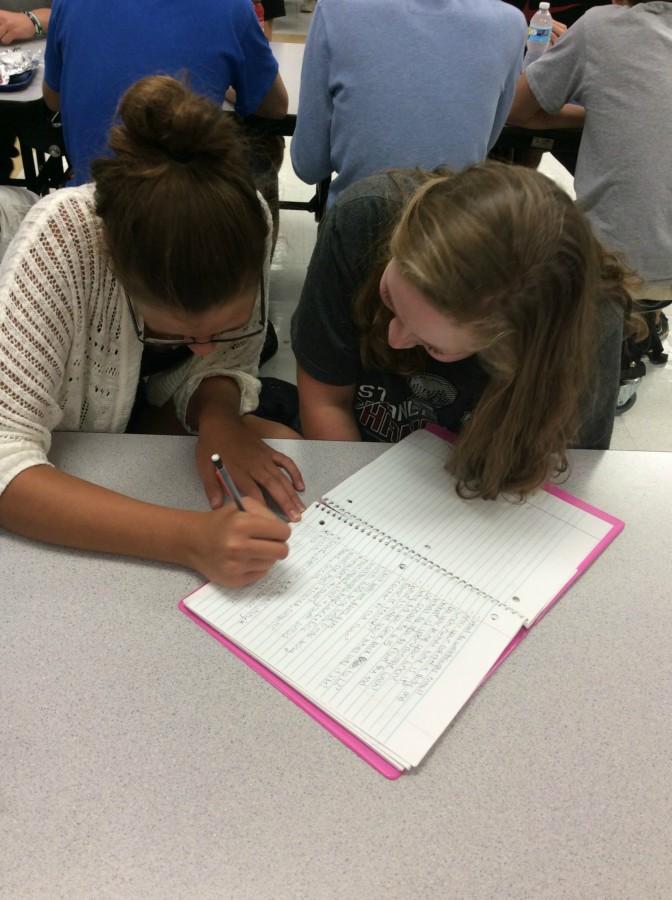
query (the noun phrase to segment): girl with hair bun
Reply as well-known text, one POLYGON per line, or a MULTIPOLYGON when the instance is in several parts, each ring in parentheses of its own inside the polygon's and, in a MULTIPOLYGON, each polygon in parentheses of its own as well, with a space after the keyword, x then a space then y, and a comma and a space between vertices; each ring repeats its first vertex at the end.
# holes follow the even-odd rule
POLYGON ((313 439, 398 441, 414 430, 435 422, 461 435, 450 464, 461 495, 494 498, 501 494, 524 496, 567 468, 566 447, 608 448, 618 391, 624 314, 628 309, 624 268, 597 242, 582 211, 554 183, 535 171, 485 162, 455 174, 446 171, 391 173, 363 180, 343 193, 323 222, 292 328, 304 437, 313 439))
POLYGON ((173 78, 159 76, 142 79, 125 93, 119 108, 120 123, 110 130, 111 155, 92 164, 93 184, 61 190, 42 199, 30 210, 0 268, 0 527, 47 542, 185 564, 211 580, 235 587, 261 578, 276 559, 286 556, 289 527, 270 513, 260 501, 263 486, 291 519, 298 519, 304 507, 295 491, 304 487, 294 462, 264 445, 261 436, 282 436, 283 428, 253 417, 260 387, 256 372, 267 324, 270 233, 268 209, 255 190, 247 165, 247 152, 233 121, 208 99, 195 95, 173 78), (149 405, 175 417, 185 429, 198 434, 197 463, 212 509, 209 513, 175 510, 142 503, 75 478, 48 465, 51 431, 123 432, 149 405), (209 460, 218 451, 241 491, 250 495, 244 512, 225 506, 209 460))

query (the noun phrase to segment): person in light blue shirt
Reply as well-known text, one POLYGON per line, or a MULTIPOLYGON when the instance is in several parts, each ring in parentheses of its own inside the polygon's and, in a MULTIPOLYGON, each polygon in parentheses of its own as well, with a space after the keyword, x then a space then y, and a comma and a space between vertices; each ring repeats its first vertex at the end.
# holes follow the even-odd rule
POLYGON ((505 122, 521 65, 527 29, 522 12, 498 0, 339 0, 319 0, 305 46, 297 124, 290 151, 297 176, 313 185, 337 172, 329 193, 329 205, 346 186, 368 175, 392 167, 419 166, 430 169, 443 164, 459 169, 484 159, 496 141, 505 122))
POLYGON ((46 51, 44 93, 47 104, 55 110, 60 108, 68 157, 74 172, 74 184, 90 181, 90 163, 95 157, 106 154, 108 131, 114 120, 118 101, 129 86, 144 76, 155 74, 185 75, 192 90, 221 104, 229 87, 236 90, 236 110, 243 116, 254 114, 278 119, 286 114, 287 98, 276 61, 258 23, 251 0, 147 0, 53 0, 46 51))

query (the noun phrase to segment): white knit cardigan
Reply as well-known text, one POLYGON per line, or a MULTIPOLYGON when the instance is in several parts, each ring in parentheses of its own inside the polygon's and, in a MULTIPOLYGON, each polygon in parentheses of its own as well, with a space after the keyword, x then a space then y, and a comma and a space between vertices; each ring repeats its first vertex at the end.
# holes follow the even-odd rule
MULTIPOLYGON (((0 494, 23 469, 47 462, 52 431, 123 432, 127 425, 139 383, 142 346, 134 332, 124 289, 116 278, 103 247, 101 223, 94 210, 94 185, 59 190, 41 200, 30 210, 8 250, 0 268, 0 494)), ((217 375, 232 377, 241 388, 240 414, 256 409, 260 385, 256 376, 263 334, 227 345, 203 358, 195 357, 150 379, 147 390, 151 402, 160 406, 173 397, 178 416, 184 424, 189 399, 203 379, 217 375)), ((267 298, 271 242, 268 238, 263 277, 267 298)), ((259 296, 253 318, 258 316, 259 296)))

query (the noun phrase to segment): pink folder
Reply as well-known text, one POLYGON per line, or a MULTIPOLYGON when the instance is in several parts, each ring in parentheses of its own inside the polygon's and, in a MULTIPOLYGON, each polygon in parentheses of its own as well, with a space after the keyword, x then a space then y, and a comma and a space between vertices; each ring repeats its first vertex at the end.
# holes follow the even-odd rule
MULTIPOLYGON (((380 773, 390 780, 396 779, 403 773, 296 690, 243 650, 236 644, 222 635, 187 608, 183 599, 178 607, 184 614, 303 710, 350 749, 380 773)), ((624 522, 590 505, 552 484, 546 484, 544 490, 610 524, 610 528, 605 536, 582 562, 574 574, 536 618, 531 627, 537 624, 568 589, 617 536, 624 529, 624 522)), ((480 684, 487 680, 527 635, 529 628, 522 627, 498 658, 480 684)), ((430 426, 428 430, 451 443, 455 440, 453 434, 437 426, 430 426)))
POLYGON ((200 627, 212 636, 263 678, 303 710, 327 730, 379 772, 389 779, 397 779, 402 773, 358 738, 324 712, 309 700, 238 646, 202 620, 186 607, 184 600, 179 603, 178 608, 200 627))

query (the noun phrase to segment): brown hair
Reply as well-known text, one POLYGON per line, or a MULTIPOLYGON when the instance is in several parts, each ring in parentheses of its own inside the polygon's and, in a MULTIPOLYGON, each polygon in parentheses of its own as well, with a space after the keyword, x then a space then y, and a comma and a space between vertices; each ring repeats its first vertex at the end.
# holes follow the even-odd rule
POLYGON ((550 180, 533 170, 487 162, 455 175, 445 172, 421 175, 422 182, 407 202, 364 289, 355 300, 355 318, 360 329, 363 364, 408 374, 423 368, 428 358, 423 348, 397 351, 388 346, 387 330, 392 314, 380 301, 379 280, 386 263, 394 257, 402 275, 419 290, 435 308, 461 324, 472 326, 486 348, 477 355, 490 380, 462 434, 450 464, 461 495, 493 498, 502 493, 525 495, 567 468, 566 449, 580 427, 579 401, 589 388, 597 336, 598 305, 612 299, 624 309, 631 308, 625 288, 625 269, 596 240, 586 219, 571 199, 550 180))
POLYGON ((142 79, 127 90, 119 104, 120 123, 110 130, 109 144, 114 156, 93 161, 91 168, 96 187, 95 196, 96 210, 103 223, 104 237, 116 274, 127 290, 152 303, 198 313, 254 286, 262 274, 268 225, 248 168, 246 145, 234 120, 213 102, 188 90, 184 84, 168 76, 154 76, 142 79))

